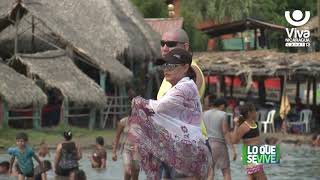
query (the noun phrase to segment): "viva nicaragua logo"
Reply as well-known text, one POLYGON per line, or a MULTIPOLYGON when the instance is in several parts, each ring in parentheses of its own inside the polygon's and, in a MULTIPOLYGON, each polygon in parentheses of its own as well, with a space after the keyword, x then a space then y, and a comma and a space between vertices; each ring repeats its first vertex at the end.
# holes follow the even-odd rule
POLYGON ((258 146, 250 145, 252 146, 243 145, 242 150, 242 160, 243 164, 279 164, 280 162, 280 145, 264 145, 258 146))
MULTIPOLYGON (((299 29, 295 28, 286 28, 286 32, 288 36, 289 37, 285 39, 285 46, 288 47, 309 47, 310 45, 310 31, 308 30, 299 29)), ((310 11, 305 11, 305 15, 303 19, 303 14, 300 10, 296 10, 292 12, 292 17, 291 19, 290 12, 291 11, 285 11, 285 17, 288 23, 292 25, 297 27, 302 26, 308 22, 310 18, 310 11)))

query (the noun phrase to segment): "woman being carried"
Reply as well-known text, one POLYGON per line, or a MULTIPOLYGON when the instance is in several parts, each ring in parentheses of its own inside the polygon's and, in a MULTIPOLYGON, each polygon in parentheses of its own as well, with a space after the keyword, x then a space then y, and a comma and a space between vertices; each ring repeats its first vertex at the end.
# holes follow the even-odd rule
POLYGON ((148 179, 159 179, 160 161, 168 167, 165 170, 163 178, 180 178, 205 177, 208 170, 209 162, 211 158, 207 147, 201 133, 200 125, 202 114, 200 99, 196 85, 192 79, 192 70, 190 66, 192 58, 191 54, 183 49, 176 48, 169 52, 164 58, 157 61, 157 64, 162 66, 165 78, 171 83, 173 87, 165 93, 165 94, 160 100, 146 100, 140 97, 134 98, 132 104, 132 113, 129 119, 130 130, 128 136, 131 140, 136 142, 138 151, 141 157, 140 161, 142 168, 146 173, 148 179))

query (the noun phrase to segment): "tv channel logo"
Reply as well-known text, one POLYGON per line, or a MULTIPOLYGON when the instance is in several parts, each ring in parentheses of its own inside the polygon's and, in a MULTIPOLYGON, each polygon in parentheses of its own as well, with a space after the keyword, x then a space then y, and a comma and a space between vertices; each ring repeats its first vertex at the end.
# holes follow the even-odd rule
POLYGON ((253 145, 243 145, 242 150, 242 160, 243 164, 279 164, 280 162, 280 145, 259 145, 261 146, 253 145))
POLYGON ((294 26, 296 26, 293 28, 286 28, 286 32, 288 37, 285 40, 285 46, 288 47, 309 47, 310 45, 310 32, 309 30, 297 29, 296 27, 299 27, 304 25, 309 21, 310 17, 310 11, 305 11, 304 15, 301 10, 294 10, 292 14, 292 18, 290 11, 285 11, 285 17, 288 23, 294 26))

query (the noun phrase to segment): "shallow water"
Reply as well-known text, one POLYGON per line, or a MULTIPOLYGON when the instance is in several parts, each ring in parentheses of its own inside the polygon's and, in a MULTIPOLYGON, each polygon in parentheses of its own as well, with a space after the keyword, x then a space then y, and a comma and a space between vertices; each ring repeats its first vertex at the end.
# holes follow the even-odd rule
MULTIPOLYGON (((281 144, 280 149, 281 153, 280 165, 265 165, 265 171, 268 177, 268 179, 275 180, 320 180, 320 148, 314 148, 307 145, 296 146, 289 144, 281 144)), ((83 158, 80 162, 80 168, 84 170, 87 174, 88 180, 123 180, 122 170, 123 172, 122 163, 122 158, 118 154, 118 161, 114 163, 111 159, 111 151, 108 151, 107 170, 98 170, 92 169, 90 163, 88 159, 89 152, 83 153, 83 158)), ((231 173, 233 179, 240 180, 246 180, 246 175, 240 160, 241 150, 241 145, 238 145, 237 148, 238 157, 236 161, 231 161, 231 173)), ((63 180, 64 178, 59 177, 55 177, 54 173, 51 170, 48 174, 48 180, 63 180)), ((0 154, 0 161, 9 160, 9 155, 5 154, 0 154)), ((216 180, 220 180, 223 179, 221 171, 216 171, 216 180)), ((146 179, 144 173, 140 173, 139 179, 146 179)), ((0 176, 0 180, 4 180, 9 178, 5 178, 0 176)), ((53 154, 50 155, 52 156, 47 159, 53 160, 53 154)), ((16 178, 10 178, 11 180, 16 178)))

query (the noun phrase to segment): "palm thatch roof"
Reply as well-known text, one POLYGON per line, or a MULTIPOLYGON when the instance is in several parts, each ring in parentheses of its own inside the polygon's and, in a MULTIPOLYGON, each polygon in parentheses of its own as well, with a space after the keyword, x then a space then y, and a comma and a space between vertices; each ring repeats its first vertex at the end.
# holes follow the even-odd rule
POLYGON ((9 16, 10 18, 11 10, 18 4, 12 4, 12 1, 4 0, 2 1, 0 1, 0 32, 8 26, 10 25, 9 16))
POLYGON ((80 71, 72 61, 72 60, 65 55, 63 51, 47 51, 47 52, 32 54, 20 54, 18 58, 19 61, 26 65, 28 75, 34 79, 38 79, 42 81, 46 89, 58 89, 61 93, 63 97, 68 99, 69 102, 73 102, 77 105, 86 105, 98 107, 103 107, 105 103, 105 96, 103 90, 92 80, 80 71))
MULTIPOLYGON (((160 37, 158 33, 153 30, 138 11, 137 9, 130 1, 126 0, 113 0, 113 2, 115 6, 115 8, 120 9, 129 19, 131 21, 139 28, 139 32, 141 31, 143 35, 144 35, 146 40, 141 41, 142 39, 141 38, 139 43, 140 44, 134 44, 132 45, 139 46, 141 45, 141 43, 146 44, 151 47, 151 57, 145 57, 148 59, 155 59, 159 57, 160 57, 160 37)), ((132 37, 138 38, 140 37, 136 35, 136 31, 131 33, 129 33, 135 35, 132 37)), ((124 24, 124 21, 121 20, 121 23, 124 24)))
POLYGON ((238 52, 240 51, 226 52, 214 52, 194 53, 195 59, 197 59, 199 64, 206 73, 210 74, 233 75, 249 74, 257 76, 267 76, 290 75, 299 74, 303 75, 316 76, 320 76, 320 53, 282 53, 273 51, 265 50, 258 50, 256 51, 246 51, 238 52))
POLYGON ((6 65, 0 62, 0 99, 1 99, 9 104, 7 105, 11 108, 20 108, 35 105, 39 105, 41 106, 47 103, 47 97, 43 92, 33 81, 18 73, 6 65))
POLYGON ((74 50, 100 69, 110 73, 112 80, 117 83, 123 83, 129 80, 132 76, 132 72, 120 63, 126 60, 141 61, 156 58, 159 54, 159 41, 160 37, 149 27, 131 3, 127 0, 122 0, 118 1, 114 0, 93 0, 89 1, 85 0, 63 0, 59 1, 45 0, 21 0, 21 5, 27 10, 29 14, 41 21, 41 26, 48 28, 54 36, 73 48, 74 50))

